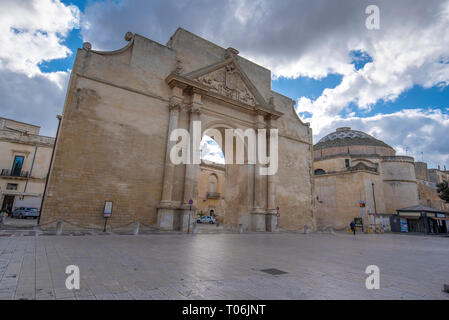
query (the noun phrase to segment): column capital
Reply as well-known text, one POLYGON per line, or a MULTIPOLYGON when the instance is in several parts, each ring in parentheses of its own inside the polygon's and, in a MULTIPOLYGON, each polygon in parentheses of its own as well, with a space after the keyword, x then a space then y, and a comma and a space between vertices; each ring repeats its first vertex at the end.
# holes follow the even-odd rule
POLYGON ((266 128, 266 124, 265 120, 264 115, 263 113, 257 112, 257 114, 255 116, 255 125, 256 129, 264 129, 266 128))
POLYGON ((188 106, 188 110, 190 114, 195 115, 200 115, 202 111, 202 104, 197 103, 195 102, 191 102, 188 106))
POLYGON ((169 105, 169 110, 172 111, 178 111, 182 108, 183 104, 183 99, 180 98, 175 96, 173 96, 170 98, 169 105))

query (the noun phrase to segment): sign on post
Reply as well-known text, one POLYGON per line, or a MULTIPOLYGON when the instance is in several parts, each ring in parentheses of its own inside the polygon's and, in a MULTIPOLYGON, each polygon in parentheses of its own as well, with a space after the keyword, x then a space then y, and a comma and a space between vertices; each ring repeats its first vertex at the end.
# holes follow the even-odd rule
POLYGON ((105 201, 104 206, 104 213, 103 211, 104 218, 108 218, 111 217, 112 213, 113 206, 113 202, 111 201, 105 201))

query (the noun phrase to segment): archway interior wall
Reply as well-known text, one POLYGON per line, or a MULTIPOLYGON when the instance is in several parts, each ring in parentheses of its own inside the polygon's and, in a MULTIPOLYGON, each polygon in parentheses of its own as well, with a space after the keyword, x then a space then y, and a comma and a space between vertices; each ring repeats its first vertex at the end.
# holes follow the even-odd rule
MULTIPOLYGON (((223 224, 226 229, 237 230, 239 223, 243 225, 244 230, 250 230, 251 226, 251 211, 253 206, 254 192, 254 165, 246 164, 236 164, 236 151, 237 146, 236 141, 239 138, 235 138, 233 145, 233 153, 234 155, 232 164, 225 164, 225 189, 223 202, 221 204, 223 211, 223 224)), ((222 141, 222 151, 226 158, 226 136, 225 129, 240 129, 244 131, 250 127, 250 125, 244 126, 238 123, 233 122, 231 117, 223 116, 217 116, 216 114, 207 112, 207 106, 205 106, 206 111, 201 116, 204 133, 208 133, 209 129, 214 129, 221 133, 222 141)), ((248 147, 248 140, 244 139, 243 144, 245 156, 245 160, 247 159, 248 147)), ((266 186, 261 192, 266 195, 266 186)))

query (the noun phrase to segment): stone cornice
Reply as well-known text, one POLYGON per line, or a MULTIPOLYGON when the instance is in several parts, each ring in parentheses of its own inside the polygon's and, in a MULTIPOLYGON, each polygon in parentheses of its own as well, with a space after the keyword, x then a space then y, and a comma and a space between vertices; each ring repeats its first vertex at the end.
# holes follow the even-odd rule
POLYGON ((383 179, 383 182, 404 182, 417 184, 417 181, 415 180, 399 179, 383 179))
POLYGON ((342 175, 346 174, 363 173, 367 173, 375 175, 381 175, 379 174, 381 173, 372 171, 364 170, 355 170, 351 171, 343 171, 324 173, 326 174, 315 175, 312 177, 316 178, 332 176, 342 175))
POLYGON ((0 130, 0 141, 5 141, 15 143, 23 144, 27 145, 48 147, 52 148, 54 144, 55 138, 37 135, 30 134, 26 135, 21 133, 4 130, 0 130))
POLYGON ((166 79, 167 84, 172 88, 176 86, 180 87, 184 87, 186 91, 198 93, 215 99, 220 100, 229 104, 240 108, 241 109, 255 113, 260 113, 266 116, 270 116, 274 119, 279 118, 283 113, 276 110, 265 107, 258 104, 254 106, 251 106, 235 100, 229 98, 214 92, 212 92, 205 86, 193 80, 177 74, 171 73, 166 79))

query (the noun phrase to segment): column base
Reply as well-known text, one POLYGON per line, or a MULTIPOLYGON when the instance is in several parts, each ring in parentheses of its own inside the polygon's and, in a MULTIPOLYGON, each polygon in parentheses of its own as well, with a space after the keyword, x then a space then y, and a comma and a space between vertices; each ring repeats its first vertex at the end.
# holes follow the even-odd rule
POLYGON ((266 232, 266 223, 265 212, 260 210, 254 210, 251 214, 251 230, 254 232, 266 232))
POLYGON ((179 228, 181 230, 179 231, 192 233, 193 232, 194 222, 194 211, 186 210, 182 210, 184 211, 180 212, 180 223, 179 228))
POLYGON ((193 206, 191 211, 190 206, 182 205, 178 202, 165 201, 161 201, 158 207, 158 211, 157 224, 159 230, 168 231, 180 231, 185 232, 193 230, 194 216, 195 209, 193 206), (189 221, 191 226, 189 228, 189 221), (190 215, 190 222, 189 220, 190 215))
POLYGON ((276 210, 272 209, 274 210, 268 210, 265 216, 266 220, 266 231, 269 232, 279 232, 278 221, 278 219, 276 215, 276 210))
POLYGON ((157 226, 159 230, 167 231, 171 231, 175 230, 176 211, 178 211, 176 209, 166 208, 158 208, 157 215, 158 213, 157 220, 157 226))

